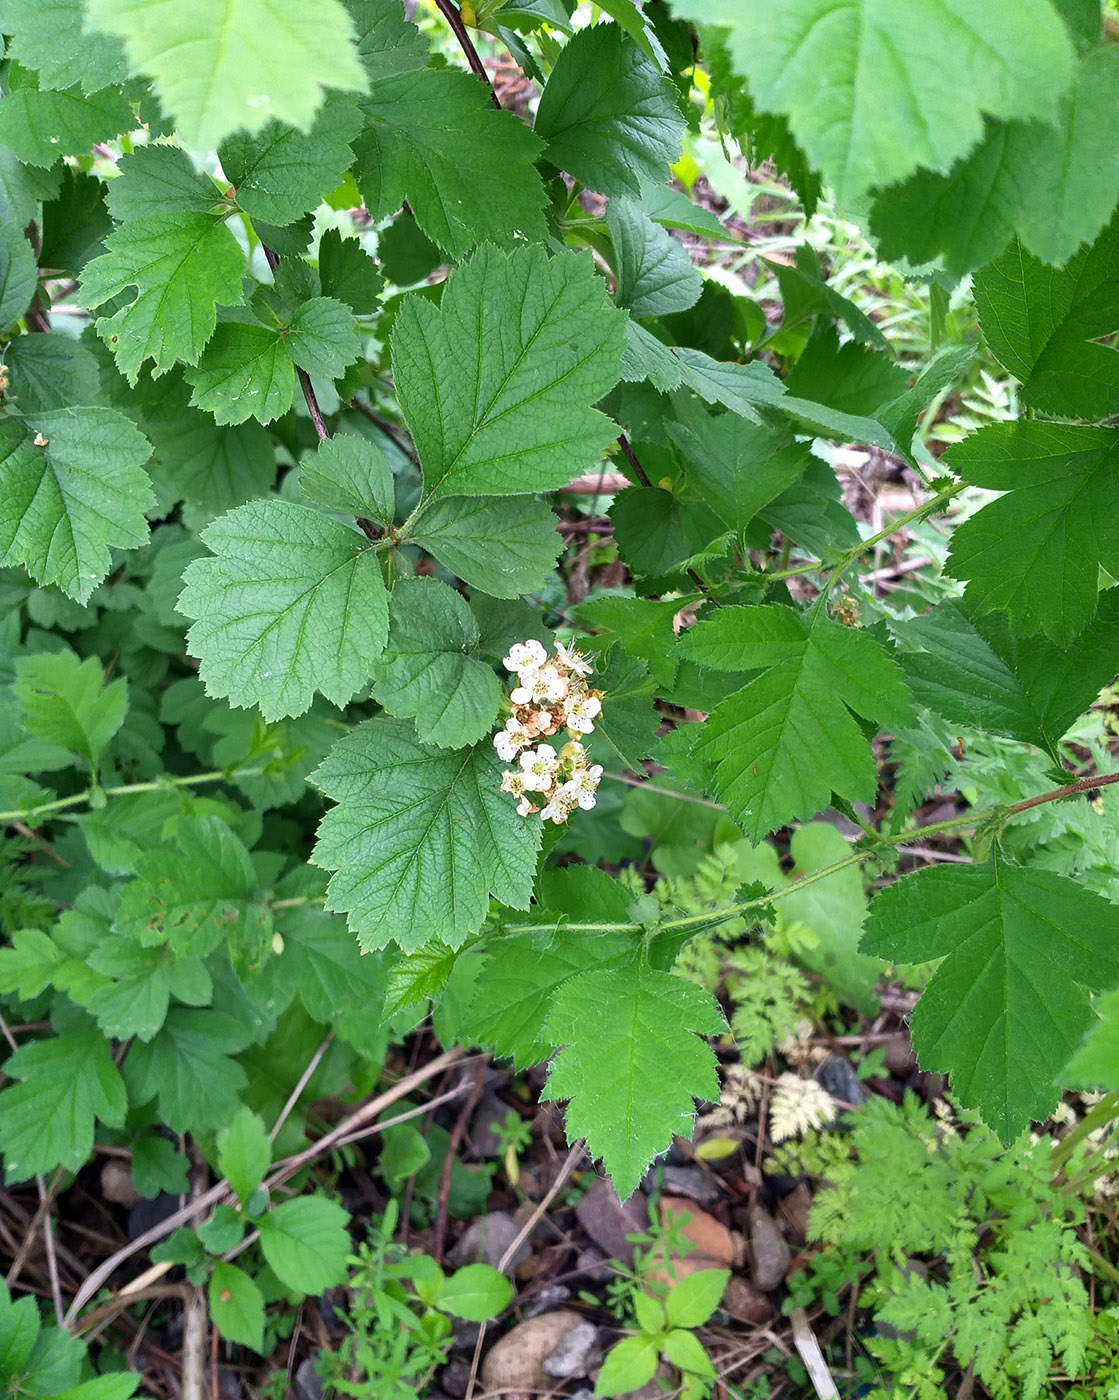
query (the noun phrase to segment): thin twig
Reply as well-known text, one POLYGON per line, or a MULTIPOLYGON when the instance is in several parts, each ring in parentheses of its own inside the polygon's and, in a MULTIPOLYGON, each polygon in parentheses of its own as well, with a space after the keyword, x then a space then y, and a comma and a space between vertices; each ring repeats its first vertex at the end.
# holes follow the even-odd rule
POLYGON ((437 5, 453 32, 471 69, 485 84, 489 91, 491 100, 497 110, 503 110, 486 70, 465 27, 458 9, 452 0, 436 0, 437 5))
POLYGON ((396 425, 355 396, 351 402, 353 408, 363 415, 381 431, 414 466, 419 467, 420 463, 418 455, 413 447, 409 445, 403 434, 396 425))
MULTIPOLYGON (((320 441, 328 440, 331 435, 326 425, 309 377, 304 369, 296 366, 296 374, 316 433, 320 441)), ((262 243, 261 247, 269 267, 274 273, 279 263, 279 255, 262 243)))
POLYGON ((439 1263, 445 1263, 444 1252, 452 1173, 455 1156, 464 1136, 472 1114, 480 1102, 484 1091, 487 1059, 483 1057, 474 1067, 469 1095, 457 1116, 445 1150, 438 1190, 436 1218, 434 1224, 432 1254, 439 1263))
POLYGON ((280 1112, 269 1134, 269 1141, 274 1142, 322 1059, 334 1037, 334 1033, 332 1029, 318 1047, 299 1079, 280 1112))

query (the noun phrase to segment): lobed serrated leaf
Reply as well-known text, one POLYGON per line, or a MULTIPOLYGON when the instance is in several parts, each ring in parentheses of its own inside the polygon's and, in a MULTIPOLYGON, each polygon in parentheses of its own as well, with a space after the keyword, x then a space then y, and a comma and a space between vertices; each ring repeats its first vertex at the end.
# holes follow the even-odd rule
POLYGON ((128 706, 128 683, 123 677, 107 683, 103 668, 93 656, 81 661, 72 651, 63 651, 25 655, 16 658, 14 692, 20 706, 20 717, 24 730, 35 738, 60 747, 84 759, 96 770, 103 750, 124 721, 128 706))
POLYGON ((459 578, 495 598, 510 599, 540 588, 563 546, 552 510, 543 503, 484 496, 449 496, 426 502, 414 519, 407 537, 424 549, 459 578))

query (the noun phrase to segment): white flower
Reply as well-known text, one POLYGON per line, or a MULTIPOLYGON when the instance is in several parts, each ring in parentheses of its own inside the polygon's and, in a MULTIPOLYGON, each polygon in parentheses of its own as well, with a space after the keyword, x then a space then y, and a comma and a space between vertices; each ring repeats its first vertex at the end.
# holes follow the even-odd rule
POLYGON ((576 675, 583 676, 589 675, 593 671, 593 667, 588 658, 573 647, 569 648, 556 641, 555 648, 558 661, 570 672, 576 675))
POLYGON ((523 643, 514 644, 511 648, 509 654, 503 660, 504 667, 510 671, 520 672, 528 668, 543 666, 547 656, 546 650, 540 642, 534 639, 530 639, 523 643))
POLYGON ((601 764, 577 769, 568 783, 564 785, 565 790, 570 790, 581 809, 590 810, 596 805, 596 793, 603 770, 601 764))
POLYGON ((512 762, 516 757, 521 745, 514 735, 503 729, 497 732, 493 737, 493 743, 499 757, 504 762, 512 762))
POLYGON ((520 673, 521 685, 512 691, 510 697, 515 705, 527 705, 533 703, 552 703, 560 701, 568 694, 568 680, 560 674, 556 667, 550 666, 528 668, 520 673))
POLYGON ((787 1072, 780 1075, 769 1106, 769 1132, 773 1141, 778 1142, 793 1137, 802 1137, 808 1130, 821 1128, 835 1117, 836 1105, 830 1094, 814 1079, 804 1079, 793 1073, 787 1072))
POLYGON ((523 796, 525 788, 524 773, 516 770, 509 770, 502 773, 501 790, 519 798, 523 796))
POLYGON ((521 797, 516 810, 518 815, 525 817, 535 813, 538 809, 526 795, 521 797))
POLYGON ((568 783, 556 789, 550 802, 541 810, 541 821, 551 820, 555 825, 564 823, 579 804, 578 798, 570 791, 574 784, 568 783))
POLYGON ((568 728, 579 733, 588 734, 594 730, 593 719, 601 712, 601 702, 598 697, 592 694, 577 694, 568 696, 564 702, 565 720, 568 728))
POLYGON ((519 761, 525 775, 524 784, 526 791, 546 792, 551 789, 558 762, 554 749, 546 744, 540 744, 536 750, 528 750, 520 755, 519 761))

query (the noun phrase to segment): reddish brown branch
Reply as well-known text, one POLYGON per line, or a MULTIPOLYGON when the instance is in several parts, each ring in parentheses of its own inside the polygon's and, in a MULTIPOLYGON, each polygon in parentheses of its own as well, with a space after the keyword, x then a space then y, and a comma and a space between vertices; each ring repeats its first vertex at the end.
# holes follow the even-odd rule
POLYGON ((497 110, 503 110, 486 70, 462 20, 458 7, 450 0, 436 0, 437 5, 453 32, 471 69, 486 85, 489 91, 491 100, 497 110))

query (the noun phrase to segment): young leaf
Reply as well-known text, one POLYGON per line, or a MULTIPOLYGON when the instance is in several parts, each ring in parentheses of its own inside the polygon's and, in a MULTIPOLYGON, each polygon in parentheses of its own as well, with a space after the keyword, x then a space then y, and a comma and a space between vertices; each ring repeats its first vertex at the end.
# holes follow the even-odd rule
MULTIPOLYGON (((2 224, 0 228, 0 326, 7 328, 20 318, 28 308, 37 288, 37 271, 35 254, 30 243, 18 229, 9 224, 2 224)), ((6 109, 6 98, 0 110, 6 109)))
POLYGON ((217 1139, 218 1169, 233 1188, 242 1206, 246 1208, 253 1193, 263 1180, 272 1159, 272 1146, 262 1119, 246 1107, 241 1107, 227 1126, 220 1131, 217 1139))
POLYGON ((407 536, 462 580, 496 598, 514 598, 542 587, 546 575, 552 570, 562 546, 553 512, 543 502, 482 496, 449 496, 426 502, 415 518, 407 536))
POLYGON ((391 594, 389 639, 374 671, 374 695, 389 715, 415 719, 419 742, 443 748, 462 748, 478 741, 492 729, 503 692, 492 669, 474 656, 479 640, 478 624, 465 601, 451 587, 432 579, 416 578, 399 581, 391 594))
POLYGON ((693 265, 685 247, 649 218, 638 205, 624 199, 610 199, 607 211, 607 224, 615 250, 617 279, 616 302, 636 317, 665 315, 688 309, 700 298, 704 279, 693 265))
POLYGON ((393 214, 406 199, 422 232, 457 259, 481 241, 511 246, 519 237, 538 242, 545 239, 545 191, 534 162, 543 148, 540 139, 515 114, 495 110, 484 87, 471 75, 452 69, 422 69, 380 79, 361 107, 366 119, 365 132, 353 143, 357 158, 355 176, 364 201, 375 219, 393 214))
POLYGON ((684 125, 672 84, 616 24, 594 25, 580 31, 561 50, 541 96, 534 129, 547 141, 549 162, 601 194, 639 199, 643 184, 666 184, 669 166, 678 158, 684 125))
POLYGON ((345 705, 364 685, 389 633, 387 596, 378 560, 365 536, 305 506, 278 500, 261 500, 238 508, 211 524, 202 535, 214 556, 194 561, 186 570, 179 610, 196 620, 188 634, 188 648, 201 659, 208 694, 229 698, 238 708, 258 704, 267 720, 302 714, 310 705, 316 688, 337 706, 345 705))
POLYGON ((740 5, 736 0, 673 0, 675 15, 726 28, 731 59, 761 109, 787 115, 793 135, 843 203, 904 178, 919 166, 943 171, 982 137, 982 115, 1052 120, 1072 75, 1074 56, 1069 34, 1047 0, 991 0, 979 9, 961 0, 794 0, 776 9, 740 5), (968 74, 967 84, 944 82, 945 73, 968 74))
POLYGON ((279 1279, 290 1289, 315 1296, 345 1281, 351 1245, 346 1227, 349 1217, 341 1206, 321 1195, 311 1195, 285 1202, 255 1221, 260 1232, 261 1248, 267 1262, 279 1279))
POLYGON ((485 1263, 474 1263, 458 1269, 450 1278, 446 1279, 439 1293, 437 1303, 439 1310, 470 1322, 481 1322, 494 1318, 511 1303, 513 1295, 512 1282, 495 1268, 485 1263))
POLYGON ((698 758, 714 765, 714 788, 755 842, 794 818, 804 819, 827 806, 833 792, 850 801, 873 801, 877 776, 873 756, 854 715, 883 724, 902 723, 909 709, 908 691, 899 668, 882 647, 866 635, 833 622, 821 611, 806 616, 778 606, 723 608, 716 617, 698 623, 678 644, 681 656, 717 670, 768 669, 718 706, 698 732, 692 749, 698 758))
POLYGON ((635 960, 627 966, 591 972, 572 979, 559 989, 544 1032, 562 1048, 554 1059, 542 1098, 548 1101, 570 1099, 565 1118, 569 1140, 586 1136, 591 1153, 601 1157, 621 1200, 633 1194, 653 1157, 667 1146, 675 1133, 691 1134, 695 1098, 716 1099, 718 1088, 714 1054, 694 1032, 714 1034, 726 1028, 723 1016, 714 1000, 698 987, 668 973, 655 971, 635 960))
POLYGON ((914 1045, 923 1068, 950 1073, 954 1091, 964 1105, 975 1108, 1006 1143, 1033 1121, 1044 1121, 1060 1097, 1055 1080, 1095 1020, 1088 995, 1119 983, 1119 908, 1050 871, 1011 866, 997 856, 984 866, 929 868, 884 889, 873 901, 862 946, 866 952, 895 961, 918 962, 945 959, 929 981, 913 1016, 914 1045))
POLYGON ((99 1032, 90 1030, 28 1042, 6 1060, 3 1071, 17 1082, 0 1094, 0 1145, 9 1184, 52 1171, 59 1165, 76 1172, 86 1163, 92 1150, 95 1118, 115 1128, 123 1125, 127 1104, 124 1084, 114 1064, 111 1043, 99 1032))
POLYGON ((704 1269, 682 1278, 673 1285, 664 1301, 665 1317, 669 1326, 675 1328, 695 1328, 706 1323, 719 1304, 731 1275, 729 1270, 704 1269))
POLYGON ((149 536, 145 513, 156 504, 143 468, 151 447, 128 419, 110 408, 64 408, 0 422, 0 566, 22 564, 39 584, 54 584, 83 604, 110 570, 110 547, 132 549, 144 544, 149 536))
POLYGON ((624 334, 624 315, 611 306, 589 258, 569 251, 550 257, 538 247, 521 247, 508 254, 486 244, 447 281, 439 307, 418 294, 405 297, 392 332, 392 354, 397 393, 422 462, 427 495, 495 494, 520 496, 553 489, 594 466, 618 429, 592 406, 617 381, 624 334))
POLYGON ((123 722, 128 706, 127 680, 120 678, 106 684, 104 671, 96 659, 90 656, 81 662, 73 652, 65 651, 19 656, 16 661, 15 694, 20 703, 23 728, 32 736, 63 748, 84 759, 95 769, 106 746, 123 722))
POLYGON ((378 718, 362 724, 339 741, 312 779, 337 805, 322 819, 313 863, 336 872, 330 882, 327 908, 345 912, 364 949, 383 947, 394 939, 408 953, 437 937, 455 949, 483 924, 491 892, 508 907, 527 909, 541 836, 540 824, 517 816, 513 801, 499 790, 501 766, 487 741, 470 750, 435 750, 418 743, 411 722, 378 718))
POLYGON ((175 1132, 196 1132, 219 1129, 230 1121, 238 1107, 240 1092, 248 1082, 244 1070, 229 1056, 245 1048, 253 1039, 253 1030, 229 1015, 217 1011, 172 1009, 158 1035, 149 1043, 134 1042, 124 1066, 130 1099, 140 1105, 158 1096, 160 1118, 175 1132))
POLYGON ((151 357, 155 375, 165 373, 180 359, 193 364, 214 332, 217 305, 233 306, 242 302, 245 256, 224 221, 223 214, 182 210, 155 213, 121 224, 106 241, 106 252, 86 265, 81 276, 85 304, 93 309, 135 287, 137 297, 112 315, 97 320, 97 332, 111 348, 121 372, 134 384, 143 361, 151 357))
POLYGON ((641 1389, 652 1380, 657 1368, 659 1357, 659 1338, 644 1333, 624 1338, 611 1348, 605 1357, 595 1385, 594 1397, 607 1397, 621 1395, 641 1389))
POLYGON ((367 85, 354 42, 353 27, 341 0, 323 0, 311 10, 295 10, 277 0, 217 0, 203 12, 190 0, 86 0, 90 27, 122 38, 132 71, 148 74, 164 108, 172 115, 184 143, 192 149, 206 151, 235 130, 260 131, 273 117, 305 131, 310 128, 326 87, 364 91, 367 85))
POLYGON ((1063 417, 1105 418, 1119 411, 1119 353, 1105 341, 1119 322, 1119 220, 1116 216, 1090 247, 1083 248, 1061 268, 1050 268, 1015 243, 976 277, 976 301, 984 335, 997 358, 1022 381, 1022 400, 1040 411, 1063 417))
POLYGON ((968 483, 1007 493, 983 507, 953 533, 947 568, 954 576, 968 580, 967 600, 975 612, 1006 609, 1013 631, 1026 636, 1042 630, 1059 646, 1066 646, 1091 620, 1097 608, 1100 567, 1119 574, 1119 522, 1112 507, 1119 481, 1119 432, 1109 428, 1060 424, 1037 420, 992 425, 964 439, 945 458, 968 483))
POLYGON ((237 132, 221 143, 219 154, 223 171, 234 187, 237 204, 253 218, 283 227, 315 207, 338 185, 354 157, 349 144, 361 131, 361 116, 353 99, 340 93, 328 93, 309 131, 303 131, 275 120, 256 133, 237 132))
POLYGON ((210 1315, 222 1336, 231 1342, 246 1346, 259 1353, 263 1352, 264 1298, 255 1282, 243 1271, 231 1263, 220 1260, 214 1264, 208 1288, 208 1300, 210 1315))
POLYGON ((301 491, 311 502, 329 510, 344 511, 367 518, 385 527, 392 524, 394 516, 394 482, 391 468, 381 449, 373 442, 363 437, 351 435, 336 435, 319 444, 317 451, 302 460, 299 478, 301 491))

